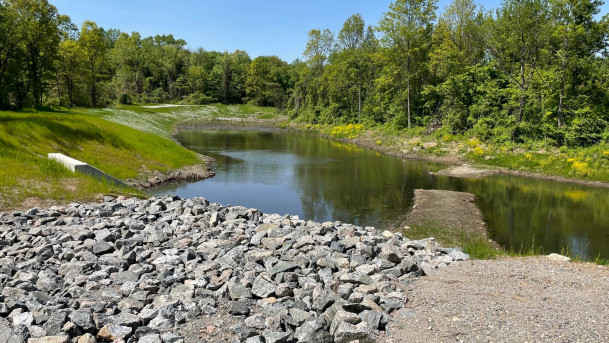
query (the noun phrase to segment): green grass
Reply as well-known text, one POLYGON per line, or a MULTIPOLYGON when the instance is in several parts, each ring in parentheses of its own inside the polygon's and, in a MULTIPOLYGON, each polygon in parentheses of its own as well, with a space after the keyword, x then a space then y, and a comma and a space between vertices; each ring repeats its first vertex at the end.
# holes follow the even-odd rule
POLYGON ((91 200, 99 194, 115 193, 140 195, 143 194, 132 189, 124 189, 104 183, 90 177, 73 173, 58 165, 48 161, 47 154, 53 152, 59 152, 92 165, 120 179, 137 178, 144 173, 155 171, 165 172, 188 165, 200 163, 196 154, 178 145, 173 141, 105 120, 100 117, 82 113, 89 111, 23 112, 0 112, 0 193, 0 208, 4 209, 18 207, 28 198, 35 198, 68 201, 80 201, 91 200))
POLYGON ((404 236, 410 239, 422 239, 430 237, 434 237, 443 247, 458 247, 475 259, 493 259, 504 252, 492 242, 489 242, 488 238, 480 232, 465 232, 459 228, 450 228, 441 226, 431 221, 420 225, 413 225, 407 230, 403 231, 404 236))
POLYGON ((154 105, 139 104, 141 105, 127 105, 113 108, 90 110, 80 110, 82 113, 96 115, 110 121, 132 127, 138 130, 151 133, 163 137, 169 138, 174 132, 174 128, 176 124, 187 121, 201 119, 236 118, 250 118, 250 115, 255 114, 257 119, 275 119, 280 116, 280 112, 275 108, 262 107, 250 105, 226 105, 222 104, 208 105, 191 105, 174 107, 148 108, 144 106, 156 106, 154 105))

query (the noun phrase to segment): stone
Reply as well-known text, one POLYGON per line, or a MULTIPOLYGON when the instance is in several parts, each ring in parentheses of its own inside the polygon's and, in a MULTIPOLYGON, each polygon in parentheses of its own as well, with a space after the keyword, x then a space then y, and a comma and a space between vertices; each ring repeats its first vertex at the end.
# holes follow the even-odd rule
POLYGON ((370 328, 374 330, 377 330, 381 328, 382 318, 383 320, 383 315, 381 312, 373 310, 367 310, 360 313, 359 316, 366 325, 370 328))
POLYGON ((334 341, 333 337, 329 334, 328 330, 329 328, 327 323, 324 319, 320 318, 314 318, 307 321, 295 330, 294 336, 299 343, 330 343, 334 341))
POLYGON ((265 331, 263 335, 264 339, 265 339, 265 343, 285 343, 288 339, 290 337, 290 333, 286 332, 267 332, 265 331))
POLYGON ((69 316, 70 320, 77 326, 85 332, 92 332, 96 328, 92 318, 92 314, 85 310, 79 310, 72 312, 69 316))
MULTIPOLYGON (((548 255, 545 257, 549 260, 563 262, 570 262, 571 260, 569 257, 565 256, 556 253, 552 253, 548 255)), ((455 260, 457 260, 456 257, 455 260)))
POLYGON ((377 340, 377 336, 374 330, 372 330, 368 327, 367 327, 366 323, 362 323, 355 325, 345 322, 341 322, 339 326, 336 329, 334 335, 334 343, 347 343, 357 341, 360 343, 375 343, 377 340))
POLYGON ((28 343, 66 343, 70 342, 70 340, 68 336, 43 336, 45 337, 31 338, 28 339, 28 343))
POLYGON ((234 315, 248 315, 250 311, 248 304, 243 301, 232 301, 228 303, 227 311, 230 313, 234 315))
POLYGON ((97 255, 101 255, 113 252, 114 250, 114 246, 105 241, 102 241, 95 243, 92 248, 92 250, 93 254, 97 255))
POLYGON ((355 324, 359 324, 362 320, 357 314, 349 312, 342 310, 337 311, 332 320, 330 327, 330 334, 334 335, 336 330, 343 322, 355 325, 355 324))
POLYGON ((248 288, 237 282, 233 282, 228 285, 228 292, 231 299, 234 300, 247 299, 252 298, 252 292, 248 288))
POLYGON ((275 292, 276 286, 270 278, 271 277, 261 274, 254 280, 252 287, 252 293, 260 298, 266 298, 275 292))
POLYGON ((143 336, 138 340, 138 343, 163 343, 161 339, 160 335, 156 334, 151 334, 143 336))
POLYGON ((77 343, 95 343, 97 342, 96 337, 89 333, 87 333, 79 337, 77 343))
POLYGON ((132 334, 132 329, 128 327, 116 324, 107 324, 98 332, 97 336, 104 340, 109 341, 113 341, 119 339, 125 339, 132 334))

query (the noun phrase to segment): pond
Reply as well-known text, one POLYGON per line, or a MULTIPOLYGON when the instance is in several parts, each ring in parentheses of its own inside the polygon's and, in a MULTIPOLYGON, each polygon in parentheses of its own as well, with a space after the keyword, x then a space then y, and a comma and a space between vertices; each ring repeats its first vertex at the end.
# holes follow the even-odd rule
POLYGON ((184 131, 176 137, 186 147, 216 159, 215 178, 193 183, 171 184, 151 190, 154 195, 170 193, 183 197, 205 197, 209 201, 257 208, 267 213, 292 214, 306 220, 347 222, 362 226, 374 226, 380 229, 396 227, 403 221, 412 206, 414 189, 438 189, 474 193, 493 239, 503 246, 517 250, 535 245, 549 252, 561 252, 565 247, 584 259, 609 258, 609 216, 604 212, 609 206, 609 190, 544 180, 503 175, 477 179, 466 179, 432 175, 428 172, 443 169, 445 165, 413 160, 404 160, 387 156, 373 151, 311 135, 294 133, 286 134, 251 131, 214 131, 184 131))

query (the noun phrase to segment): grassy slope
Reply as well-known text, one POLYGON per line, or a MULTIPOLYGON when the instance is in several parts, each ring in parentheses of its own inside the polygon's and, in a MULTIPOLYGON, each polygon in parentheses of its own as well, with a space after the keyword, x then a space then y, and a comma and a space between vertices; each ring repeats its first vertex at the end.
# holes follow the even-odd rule
POLYGON ((156 170, 163 172, 184 166, 200 163, 195 153, 181 147, 170 140, 107 121, 97 117, 75 112, 46 112, 28 113, 0 112, 0 193, 0 207, 5 209, 18 207, 28 198, 50 199, 67 201, 80 200, 90 200, 100 193, 126 193, 139 194, 133 190, 119 189, 86 176, 72 173, 49 161, 45 156, 51 152, 60 152, 88 163, 120 179, 137 178, 141 172, 156 170))
POLYGON ((113 122, 129 126, 138 130, 155 134, 164 137, 169 138, 173 132, 175 124, 192 119, 209 119, 229 117, 232 118, 247 118, 251 114, 258 113, 258 119, 272 119, 277 117, 280 113, 274 108, 268 108, 249 105, 226 105, 219 104, 215 105, 189 106, 154 108, 148 108, 141 105, 130 105, 117 108, 97 110, 83 110, 83 113, 94 115, 113 122))
POLYGON ((56 202, 85 201, 92 200, 99 194, 122 194, 143 195, 134 189, 122 189, 106 184, 87 176, 73 173, 45 158, 49 152, 59 152, 88 163, 120 179, 137 178, 151 171, 165 172, 185 166, 200 163, 196 154, 180 146, 169 139, 176 123, 195 118, 208 119, 224 117, 245 118, 254 113, 261 119, 278 117, 278 110, 246 105, 220 105, 148 108, 141 105, 131 105, 113 109, 79 109, 66 111, 25 113, 9 112, 0 112, 0 201, 0 211, 37 204, 36 199, 56 202))

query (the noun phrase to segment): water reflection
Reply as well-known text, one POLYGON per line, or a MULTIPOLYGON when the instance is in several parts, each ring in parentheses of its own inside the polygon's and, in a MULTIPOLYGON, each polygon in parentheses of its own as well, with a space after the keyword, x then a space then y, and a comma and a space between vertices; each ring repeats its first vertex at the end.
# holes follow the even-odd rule
POLYGON ((609 258, 607 243, 609 239, 609 217, 604 213, 609 204, 609 194, 607 190, 542 180, 507 176, 496 176, 483 179, 462 179, 429 175, 429 171, 441 169, 441 165, 417 161, 404 161, 350 145, 301 134, 265 134, 253 132, 206 131, 181 133, 178 138, 186 147, 216 158, 216 176, 212 179, 190 184, 172 185, 155 190, 156 194, 175 193, 183 197, 203 196, 212 201, 258 208, 269 213, 296 214, 303 218, 317 221, 338 220, 364 226, 391 227, 403 220, 411 207, 414 189, 440 189, 461 191, 473 193, 495 240, 505 247, 529 249, 533 243, 549 251, 559 252, 566 247, 583 257, 594 258, 598 256, 609 258))

